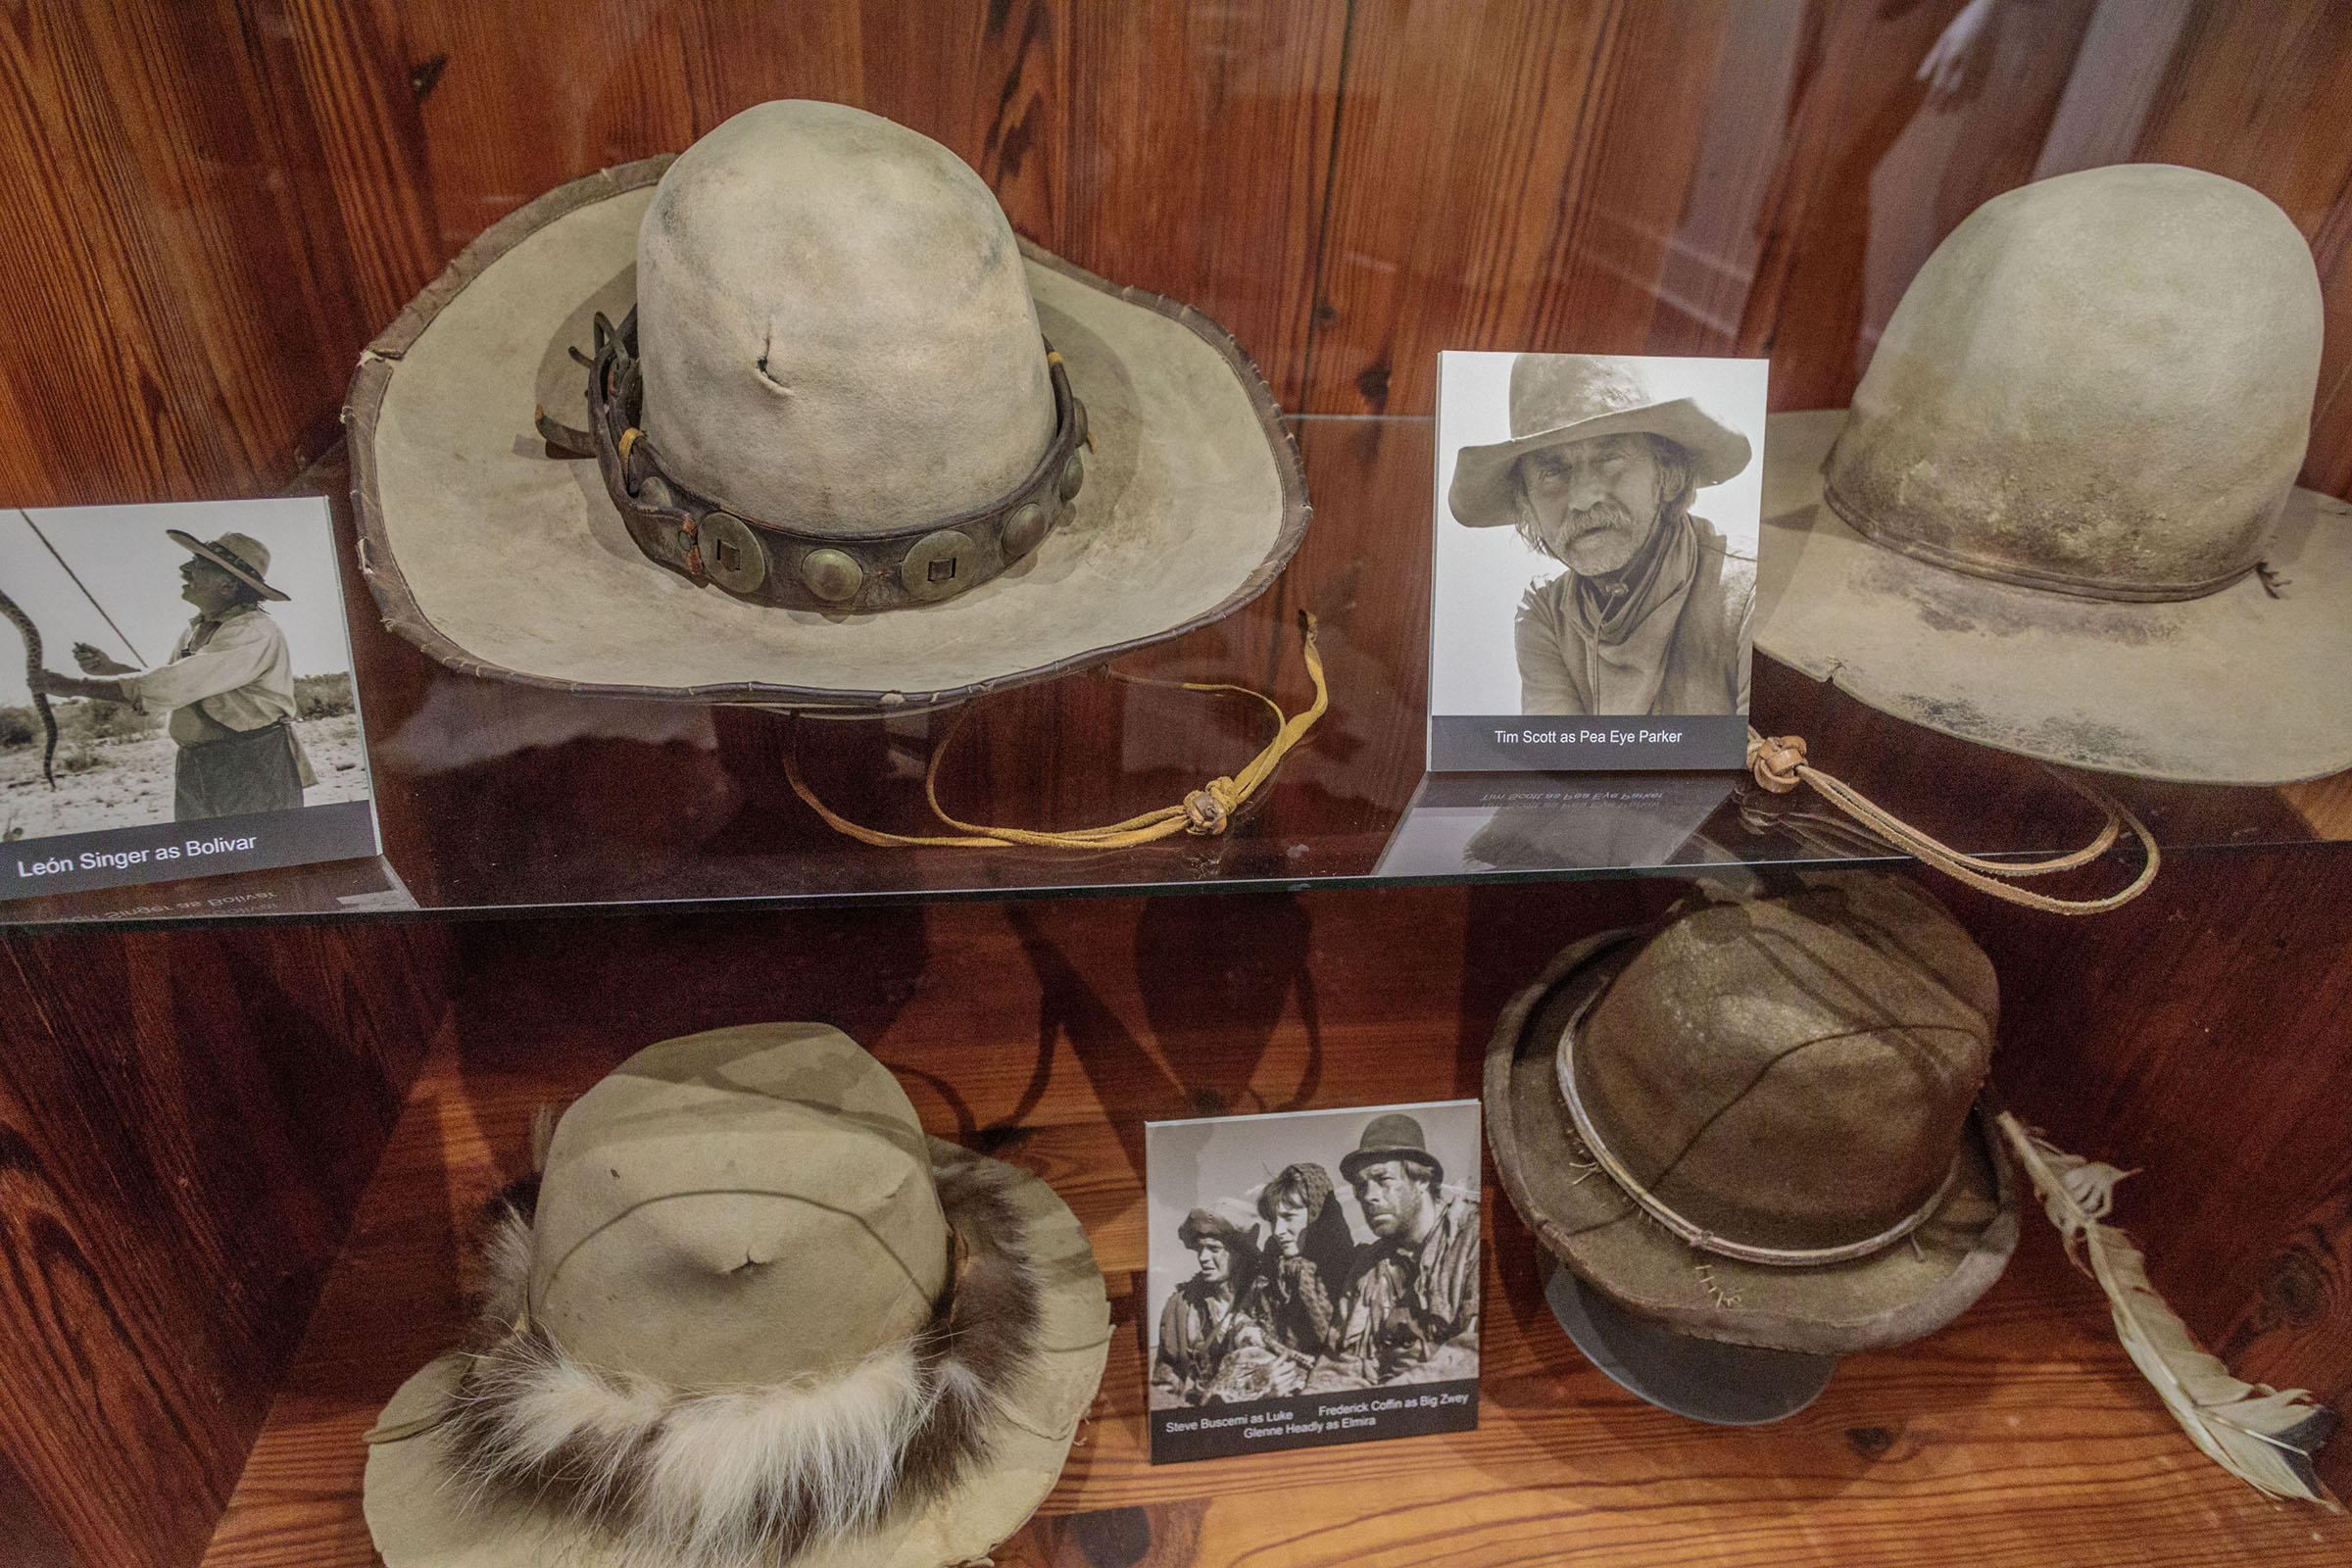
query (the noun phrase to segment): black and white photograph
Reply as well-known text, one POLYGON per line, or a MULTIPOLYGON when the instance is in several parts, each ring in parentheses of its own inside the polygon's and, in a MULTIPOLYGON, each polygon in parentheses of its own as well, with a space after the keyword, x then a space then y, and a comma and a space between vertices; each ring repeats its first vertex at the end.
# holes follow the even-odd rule
POLYGON ((1432 603, 1429 766, 1434 770, 1738 768, 1744 755, 1767 402, 1767 362, 1758 360, 1446 351, 1441 354, 1432 603))
POLYGON ((1152 1456, 1154 1463, 1474 1428, 1477 1418, 1480 1302, 1480 1102, 1472 1101, 1147 1123, 1149 1259, 1146 1331, 1152 1456))
POLYGON ((0 656, 0 844, 8 845, 0 897, 47 894, 375 855, 378 845, 330 514, 321 498, 0 511, 0 611, 22 642, 22 660, 0 656))

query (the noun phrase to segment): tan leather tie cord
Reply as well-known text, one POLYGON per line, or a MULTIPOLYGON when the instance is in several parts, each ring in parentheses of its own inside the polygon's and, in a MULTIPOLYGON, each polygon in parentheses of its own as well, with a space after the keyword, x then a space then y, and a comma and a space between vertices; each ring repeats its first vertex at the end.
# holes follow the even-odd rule
POLYGON ((797 796, 836 831, 874 847, 1026 847, 1091 850, 1128 848, 1185 832, 1204 836, 1223 834, 1235 814, 1328 710, 1328 688, 1316 642, 1316 620, 1302 611, 1302 659, 1316 694, 1310 708, 1291 715, 1270 698, 1250 688, 1224 683, 1165 682, 1112 673, 1114 678, 1137 684, 1163 685, 1180 690, 1242 695, 1260 703, 1276 717, 1277 735, 1236 776, 1216 778, 1187 796, 1184 802, 1104 826, 1060 832, 966 823, 943 809, 936 791, 940 766, 963 719, 960 712, 935 748, 925 778, 926 798, 935 816, 956 832, 952 836, 908 836, 874 830, 846 819, 823 804, 802 777, 797 755, 797 731, 785 757, 787 779, 797 796))
POLYGON ((2105 823, 2091 843, 2075 852, 2046 859, 2018 862, 1992 860, 1960 853, 1900 820, 1838 779, 1805 762, 1805 740, 1794 736, 1766 739, 1750 728, 1745 760, 1756 781, 1767 790, 1786 794, 1805 782, 1851 817, 1957 880, 2013 904, 2049 912, 2077 915, 2105 912, 2132 900, 2149 886, 2160 868, 2160 852, 2150 832, 2128 808, 2090 783, 2061 772, 2058 776, 2105 814, 2105 823), (2128 824, 2144 852, 2144 863, 2137 877, 2125 889, 2099 899, 2076 901, 2053 898, 2010 885, 2009 881, 2075 869, 2097 859, 2113 847, 2128 824))

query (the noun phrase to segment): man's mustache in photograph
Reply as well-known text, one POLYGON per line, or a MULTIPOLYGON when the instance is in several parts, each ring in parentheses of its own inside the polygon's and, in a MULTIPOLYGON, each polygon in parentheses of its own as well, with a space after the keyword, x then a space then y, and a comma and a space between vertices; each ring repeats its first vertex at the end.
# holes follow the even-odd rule
POLYGON ((1549 529, 1547 542, 1556 549, 1563 549, 1585 535, 1601 530, 1630 528, 1634 521, 1633 515, 1623 504, 1613 499, 1604 499, 1584 510, 1564 514, 1549 529))

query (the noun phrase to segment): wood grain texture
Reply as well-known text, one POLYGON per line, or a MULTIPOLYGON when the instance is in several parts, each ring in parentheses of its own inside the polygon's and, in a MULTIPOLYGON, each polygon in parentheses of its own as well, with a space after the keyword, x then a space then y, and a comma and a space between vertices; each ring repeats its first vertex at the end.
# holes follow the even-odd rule
POLYGON ((1777 408, 1842 403, 1902 288, 1936 243, 1982 200, 2033 177, 2132 158, 2180 162, 2242 177, 2280 202, 2312 240, 2331 312, 2307 483, 2352 489, 2352 139, 2339 109, 2352 76, 2352 15, 2317 0, 2267 6, 2000 0, 1962 46, 1959 0, 1817 0, 1771 6, 1620 0, 1089 6, 1066 0, 642 5, 288 0, 103 8, 57 1, 15 11, 0 31, 0 187, 16 219, 0 246, 13 285, 0 319, 0 486, 24 503, 244 494, 281 484, 322 441, 355 352, 466 240, 544 189, 608 164, 680 147, 750 103, 796 94, 862 104, 939 137, 985 175, 1019 229, 1102 274, 1190 300, 1236 331, 1290 408, 1426 413, 1440 347, 1773 354, 1777 408), (1936 95, 1917 73, 1939 43, 1966 56, 1961 90, 1936 95))
MULTIPOLYGON (((1491 345, 1774 353, 1779 406, 1841 401, 1911 270, 1977 200, 2036 173, 2155 157, 2231 172, 2280 200, 2315 245, 2331 316, 2306 481, 2352 492, 2352 13, 2327 4, 2004 4, 1969 102, 1933 106, 1912 75, 1958 0, 1767 5, 1370 0, 1106 8, 1066 1, 466 5, 456 0, 39 0, 0 13, 0 501, 31 503, 247 495, 279 486, 328 435, 356 351, 464 241, 542 189, 603 164, 681 145, 746 104, 792 92, 867 104, 940 137, 984 172, 1018 227, 1103 274, 1190 298, 1237 331, 1293 407, 1425 411, 1438 347, 1491 345)), ((661 1033, 792 1008, 840 1018, 918 1080, 926 1116, 1067 1170, 1107 1250, 1131 1249, 1136 1116, 1381 1097, 1453 1083, 1503 992, 1569 935, 1655 908, 1657 888, 1193 901, 778 920, 631 920, 366 939, 347 933, 59 937, 13 943, 0 983, 0 1183, 9 1237, 0 1406, 0 1556, 99 1565, 192 1561, 387 1123, 437 995, 465 992, 455 1089, 423 1101, 467 1164, 414 1143, 425 1186, 494 1164, 475 1078, 540 1094, 661 1033)), ((1522 1245, 1499 1236, 1496 1284, 1534 1330, 1495 1366, 1489 1431, 1424 1473, 1434 1441, 1346 1461, 1144 1473, 1117 1412, 1016 1561, 1371 1560, 1544 1559, 1571 1536, 1601 1560, 2176 1558, 2211 1543, 2285 1557, 2343 1545, 2219 1484, 2116 1365, 2083 1287, 2032 1249, 2000 1295, 1918 1352, 1848 1367, 1817 1423, 1751 1438, 1692 1433, 1624 1402, 1541 1333, 1522 1245)), ((2175 864, 2147 900, 2108 921, 2055 927, 1949 894, 1999 959, 2012 1004, 2001 1072, 2020 1107, 2074 1150, 2138 1165, 2121 1213, 2196 1327, 2258 1375, 2352 1397, 2341 1218, 2352 1113, 2341 858, 2316 849, 2175 864)), ((665 740, 682 793, 641 802, 643 743, 607 737, 533 764, 633 814, 571 873, 599 893, 654 885, 665 842, 697 842, 746 806, 697 740, 665 740)), ((350 1541, 348 1370, 314 1337, 270 1430, 336 1432, 314 1449, 265 1447, 222 1544, 350 1541)), ((1417 703, 1422 671, 1392 631, 1425 607, 1310 535, 1306 557, 1337 673, 1417 703)), ((1415 765, 1392 737, 1340 723, 1291 769, 1311 815, 1375 837, 1415 765)), ((506 717, 482 684, 449 681, 358 631, 369 706, 479 731, 506 717)), ((464 782, 385 775, 388 836, 480 833, 464 782)), ((1184 650, 1297 691, 1284 615, 1214 629, 1184 650)), ((1936 808, 1934 750, 1873 749, 1865 726, 1840 766, 1936 808)), ((1393 452, 1316 501, 1421 514, 1393 452)), ((1029 713, 971 736, 975 768, 1004 766, 1029 713)), ((458 1249, 426 1236, 410 1290, 445 1290, 458 1249)), ((1108 736, 1093 698, 1073 708, 1073 749, 1108 736)), ((585 821, 546 821, 542 849, 576 845, 585 821)))
MULTIPOLYGON (((2204 1343, 2252 1354, 2246 1377, 2307 1388, 2340 1407, 2352 1390, 2352 1302, 2342 1291, 2343 1204, 2352 1191, 2352 911, 2343 901, 2343 857, 2329 850, 2175 858, 2149 894, 2118 912, 2061 928, 1964 889, 1937 889, 1986 948, 2001 978, 2004 1024, 1994 1079, 2012 1107, 2069 1151, 2138 1172, 2118 1188, 2115 1220, 2143 1245, 2151 1280, 2204 1343)), ((2321 1474, 2339 1490, 2352 1480, 2352 1446, 2336 1444, 2322 1452, 2321 1474)))
POLYGON ((782 940, 821 929, 804 918, 597 922, 609 941, 586 945, 565 925, 460 930, 455 1029, 427 1063, 207 1561, 216 1568, 369 1563, 358 1499, 363 1432, 397 1383, 453 1340, 478 1205, 524 1168, 534 1108, 574 1097, 627 1052, 667 1030, 766 1015, 777 1001, 847 1025, 900 1073, 929 1129, 1022 1164, 1054 1183, 1087 1227, 1114 1298, 1113 1356, 1101 1394, 1046 1513, 997 1555, 1004 1563, 1642 1562, 2195 1562, 2242 1552, 2288 1562, 2331 1562, 2352 1546, 2352 1522, 2265 1502, 2198 1457, 2121 1354, 2096 1289, 2067 1267, 2047 1227, 2030 1228, 2009 1276, 1947 1331, 1918 1345, 1846 1360, 1822 1402, 1787 1425, 1744 1432, 1703 1428, 1642 1406, 1580 1360, 1544 1310, 1533 1244, 1506 1208, 1491 1208, 1483 1427, 1473 1434, 1158 1469, 1144 1460, 1140 1290, 1146 1260, 1140 1124, 1145 1117, 1442 1097, 1473 1091, 1485 1034, 1510 987, 1567 933, 1653 913, 1670 888, 1596 889, 960 907, 837 920, 813 952, 782 940), (634 981, 612 1014, 590 1019, 558 1004, 623 955, 634 981), (841 972, 851 952, 898 956, 893 971, 841 972), (1406 932, 1428 966, 1392 960, 1406 932), (665 983, 715 968, 710 988, 665 983), (1444 982, 1448 954, 1479 955, 1444 982))
POLYGON ((0 378, 10 421, 0 444, 0 481, 17 503, 241 495, 284 481, 328 433, 368 307, 332 240, 341 225, 307 117, 274 93, 256 56, 264 43, 226 0, 171 7, 56 4, 12 8, 0 23, 0 195, 13 217, 0 237, 0 266, 11 281, 0 297, 0 378))
POLYGON ((393 1120, 436 1015, 431 990, 438 940, 431 928, 378 928, 267 934, 88 935, 8 940, 0 977, 0 1479, 27 1512, 21 1533, 40 1552, 68 1544, 71 1562, 167 1564, 191 1561, 221 1507, 393 1120))

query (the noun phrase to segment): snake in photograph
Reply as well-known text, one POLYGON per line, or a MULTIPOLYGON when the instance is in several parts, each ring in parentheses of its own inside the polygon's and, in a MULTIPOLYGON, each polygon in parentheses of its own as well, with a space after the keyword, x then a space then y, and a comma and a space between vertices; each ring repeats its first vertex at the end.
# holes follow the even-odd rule
POLYGON ((31 702, 41 720, 47 738, 42 762, 43 776, 52 791, 56 788, 53 763, 59 741, 58 727, 48 697, 40 688, 39 682, 42 661, 42 644, 39 632, 30 618, 13 599, 0 591, 0 612, 19 628, 25 646, 27 682, 31 690, 31 702))

